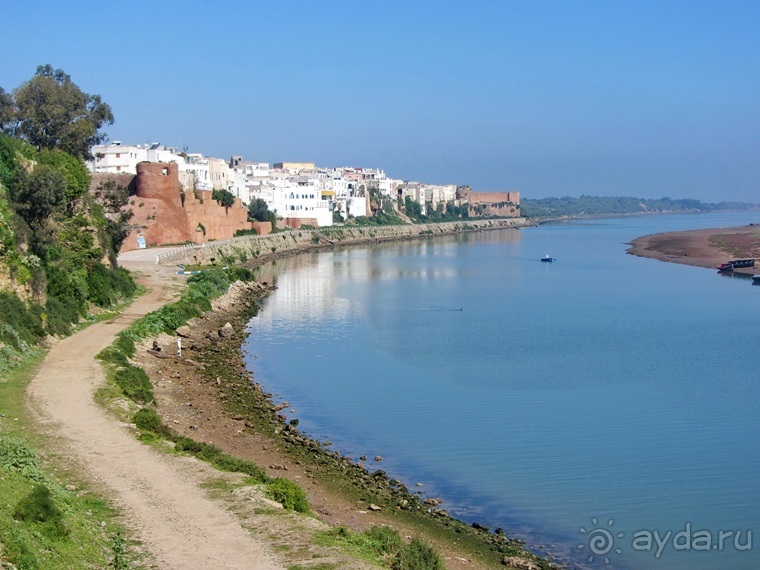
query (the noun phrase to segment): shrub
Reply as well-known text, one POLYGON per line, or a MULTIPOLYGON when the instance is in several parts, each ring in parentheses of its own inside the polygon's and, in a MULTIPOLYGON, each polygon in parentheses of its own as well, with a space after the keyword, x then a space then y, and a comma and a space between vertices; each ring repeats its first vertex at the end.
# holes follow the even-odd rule
POLYGON ((197 458, 208 462, 221 470, 229 472, 237 472, 247 474, 258 482, 263 483, 269 480, 263 469, 252 462, 229 455, 223 453, 221 449, 211 444, 196 441, 190 438, 184 437, 179 437, 175 442, 175 450, 189 453, 197 458))
POLYGON ((134 356, 136 350, 133 340, 123 335, 119 335, 116 339, 113 344, 114 347, 126 356, 130 358, 134 356))
POLYGON ((399 552, 393 562, 391 568, 394 570, 445 570, 445 565, 439 554, 430 546, 423 543, 415 537, 410 544, 403 547, 399 552))
POLYGON ((47 479, 37 464, 35 452, 23 442, 10 437, 0 436, 0 467, 8 470, 17 472, 28 479, 41 483, 46 482, 47 479))
POLYGON ((128 366, 117 369, 115 373, 115 381, 126 397, 138 403, 147 404, 154 401, 154 397, 150 380, 145 371, 140 368, 129 365, 128 366))
POLYGON ((6 323, 8 327, 0 330, 0 341, 12 346, 18 351, 25 347, 21 343, 32 344, 44 336, 41 319, 36 311, 28 309, 24 302, 18 297, 16 293, 0 292, 0 323, 6 323), (15 331, 14 335, 9 331, 15 331))
POLYGON ((170 429, 164 425, 158 413, 153 408, 142 408, 134 414, 132 419, 137 428, 143 431, 150 432, 163 436, 167 436, 171 434, 170 429))
POLYGON ((269 479, 264 470, 252 462, 225 454, 220 454, 213 459, 212 464, 219 469, 223 471, 242 473, 249 475, 255 482, 264 483, 269 479))
POLYGON ((125 367, 129 365, 129 362, 125 354, 112 344, 100 351, 95 357, 106 363, 114 364, 118 366, 125 367))
POLYGON ((310 511, 308 501, 304 490, 297 484, 287 479, 279 478, 273 478, 267 485, 267 493, 270 498, 280 503, 285 509, 292 510, 303 513, 307 513, 310 511))
POLYGON ((388 527, 378 526, 374 526, 363 533, 373 547, 378 553, 383 554, 399 551, 404 545, 403 541, 397 531, 388 527))
POLYGON ((45 485, 39 484, 35 486, 30 494, 20 500, 15 509, 13 515, 14 519, 27 522, 39 523, 45 526, 47 530, 56 535, 65 536, 67 531, 63 523, 63 514, 59 508, 55 505, 49 489, 45 485))

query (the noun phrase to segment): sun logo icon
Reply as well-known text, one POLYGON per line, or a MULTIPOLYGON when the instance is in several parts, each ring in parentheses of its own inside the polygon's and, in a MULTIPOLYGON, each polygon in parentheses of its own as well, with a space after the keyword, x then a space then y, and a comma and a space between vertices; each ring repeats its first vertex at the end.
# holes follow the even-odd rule
POLYGON ((582 552, 587 546, 589 554, 587 562, 593 562, 595 556, 602 557, 605 564, 610 564, 610 559, 607 555, 613 551, 619 555, 623 552, 621 548, 615 546, 615 538, 624 538, 624 533, 620 532, 613 535, 611 528, 615 522, 610 518, 607 523, 607 528, 600 527, 597 518, 593 517, 591 520, 595 528, 588 530, 581 526, 579 530, 582 534, 587 535, 587 542, 578 544, 577 548, 582 552))

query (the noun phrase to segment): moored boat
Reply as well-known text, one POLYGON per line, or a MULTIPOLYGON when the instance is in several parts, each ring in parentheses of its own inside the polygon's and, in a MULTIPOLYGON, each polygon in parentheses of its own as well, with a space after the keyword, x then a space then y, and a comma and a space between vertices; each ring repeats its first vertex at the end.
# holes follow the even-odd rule
POLYGON ((751 259, 744 259, 732 260, 728 262, 721 264, 717 266, 718 271, 732 271, 739 268, 750 268, 754 267, 755 263, 755 259, 753 258, 751 259))

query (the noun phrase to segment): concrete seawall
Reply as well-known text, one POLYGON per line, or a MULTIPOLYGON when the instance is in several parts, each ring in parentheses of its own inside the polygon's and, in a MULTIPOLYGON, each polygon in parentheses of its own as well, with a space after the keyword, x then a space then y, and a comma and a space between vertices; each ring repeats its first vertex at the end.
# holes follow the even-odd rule
POLYGON ((213 263, 222 264, 244 263, 261 257, 306 250, 334 245, 346 245, 354 243, 366 243, 419 238, 441 235, 509 228, 517 228, 530 225, 525 218, 508 218, 504 219, 473 220, 428 224, 381 226, 336 226, 314 230, 295 230, 280 232, 263 236, 245 236, 198 245, 190 244, 160 253, 156 258, 156 263, 163 265, 205 265, 213 263))

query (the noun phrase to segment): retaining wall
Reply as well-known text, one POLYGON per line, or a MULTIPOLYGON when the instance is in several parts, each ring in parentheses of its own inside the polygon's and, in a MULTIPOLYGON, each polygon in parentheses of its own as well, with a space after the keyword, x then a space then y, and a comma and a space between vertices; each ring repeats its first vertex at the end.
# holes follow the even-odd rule
POLYGON ((156 263, 164 265, 222 264, 241 263, 263 257, 335 245, 345 245, 355 243, 367 243, 418 238, 467 232, 522 227, 530 224, 523 218, 511 218, 507 219, 475 220, 442 223, 384 226, 336 226, 314 230, 292 230, 266 235, 246 236, 211 242, 200 245, 191 244, 157 254, 156 263))

